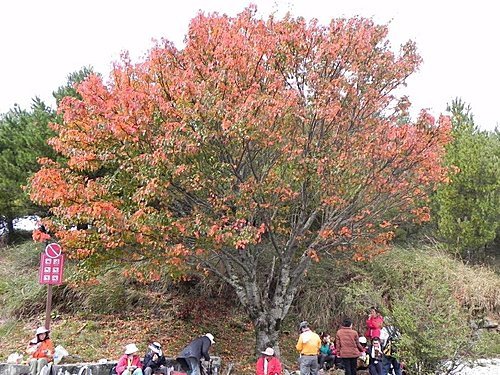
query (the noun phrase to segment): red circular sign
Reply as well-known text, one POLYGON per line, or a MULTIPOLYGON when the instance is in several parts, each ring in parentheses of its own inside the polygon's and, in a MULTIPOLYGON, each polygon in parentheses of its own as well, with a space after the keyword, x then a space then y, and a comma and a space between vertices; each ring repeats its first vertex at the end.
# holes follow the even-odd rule
POLYGON ((50 258, 56 258, 60 256, 62 252, 62 249, 60 245, 56 243, 52 243, 48 245, 47 245, 45 249, 45 254, 50 258))

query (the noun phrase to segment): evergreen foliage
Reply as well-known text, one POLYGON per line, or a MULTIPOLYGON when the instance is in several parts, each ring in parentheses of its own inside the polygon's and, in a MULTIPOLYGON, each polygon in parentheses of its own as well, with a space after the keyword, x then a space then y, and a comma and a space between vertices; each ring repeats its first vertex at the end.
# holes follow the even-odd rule
POLYGON ((451 183, 441 186, 436 195, 435 199, 438 233, 446 240, 450 247, 463 255, 474 252, 494 243, 500 232, 500 134, 497 130, 493 132, 480 131, 474 122, 470 107, 466 106, 461 100, 456 99, 448 109, 452 115, 453 136, 454 140, 447 145, 446 164, 456 171, 451 176, 451 183))
MULTIPOLYGON (((7 113, 0 117, 0 220, 7 228, 10 236, 13 232, 13 220, 19 217, 36 214, 41 215, 46 214, 40 207, 33 204, 24 190, 28 178, 40 169, 37 159, 42 158, 56 159, 56 153, 47 143, 48 139, 56 135, 48 125, 53 122, 60 122, 56 112, 39 98, 34 98, 30 110, 22 109, 17 105, 7 113)), ((74 85, 81 82, 92 73, 92 69, 86 67, 69 75, 66 85, 59 87, 53 94, 58 104, 66 95, 79 98, 74 85)))
POLYGON ((55 112, 38 98, 35 98, 30 110, 24 110, 16 106, 0 119, 0 214, 3 221, 8 222, 9 232, 11 232, 12 219, 26 215, 37 213, 38 209, 30 202, 23 188, 27 182, 27 178, 39 169, 37 159, 42 156, 54 157, 55 153, 47 143, 47 139, 53 135, 47 124, 55 118, 55 112))

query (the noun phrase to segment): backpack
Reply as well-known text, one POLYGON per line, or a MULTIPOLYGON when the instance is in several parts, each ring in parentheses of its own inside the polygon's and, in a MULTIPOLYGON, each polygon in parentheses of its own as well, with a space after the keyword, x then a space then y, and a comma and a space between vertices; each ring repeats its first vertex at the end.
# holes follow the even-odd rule
POLYGON ((384 355, 392 356, 395 354, 396 350, 395 346, 401 337, 401 334, 397 328, 393 326, 388 326, 383 328, 384 331, 386 331, 386 338, 384 343, 383 341, 383 345, 382 347, 384 355))

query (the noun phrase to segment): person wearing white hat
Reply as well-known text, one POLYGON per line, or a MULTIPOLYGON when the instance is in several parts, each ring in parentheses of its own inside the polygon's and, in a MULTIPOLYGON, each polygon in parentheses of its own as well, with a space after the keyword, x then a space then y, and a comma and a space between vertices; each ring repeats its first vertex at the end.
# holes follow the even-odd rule
POLYGON ((27 352, 30 356, 29 364, 30 368, 30 375, 39 375, 43 367, 53 360, 54 348, 52 341, 49 337, 49 330, 44 327, 38 327, 35 333, 36 337, 30 341, 28 345, 27 352))
POLYGON ((210 333, 208 333, 203 336, 199 337, 194 340, 184 348, 176 359, 179 364, 181 365, 184 370, 187 370, 189 375, 200 375, 200 361, 202 357, 207 361, 210 361, 209 348, 215 343, 214 336, 210 333))
POLYGON ((282 372, 282 366, 280 361, 275 355, 274 348, 269 347, 264 350, 266 351, 261 352, 262 355, 258 358, 256 365, 256 375, 280 375, 282 372))
POLYGON ((369 366, 370 362, 370 356, 367 354, 368 350, 368 345, 366 337, 362 336, 360 336, 358 340, 360 344, 363 349, 360 356, 358 357, 357 362, 357 370, 367 370, 369 366))
POLYGON ((143 364, 144 375, 160 374, 167 375, 168 371, 166 359, 163 354, 161 344, 157 342, 152 342, 148 347, 148 351, 144 357, 143 364))
POLYGON ((142 364, 139 355, 137 355, 138 349, 136 345, 134 343, 126 345, 125 349, 124 354, 119 360, 116 366, 116 373, 119 375, 143 375, 142 364))

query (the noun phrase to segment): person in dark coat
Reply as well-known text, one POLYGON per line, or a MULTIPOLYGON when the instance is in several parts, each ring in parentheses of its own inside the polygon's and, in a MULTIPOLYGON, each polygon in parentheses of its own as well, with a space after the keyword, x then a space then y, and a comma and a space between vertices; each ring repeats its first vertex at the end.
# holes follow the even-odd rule
POLYGON ((379 338, 375 336, 372 340, 371 346, 368 347, 369 363, 369 375, 382 375, 382 367, 383 355, 382 346, 379 338))
POLYGON ((211 360, 210 359, 209 350, 211 345, 215 343, 213 334, 207 333, 206 335, 199 337, 194 340, 184 348, 177 358, 177 362, 179 362, 183 368, 187 370, 189 375, 201 375, 200 368, 200 361, 202 357, 207 361, 211 360))
POLYGON ((161 345, 157 342, 152 342, 148 347, 148 352, 144 355, 143 365, 144 375, 160 374, 167 375, 166 359, 162 351, 161 345))

